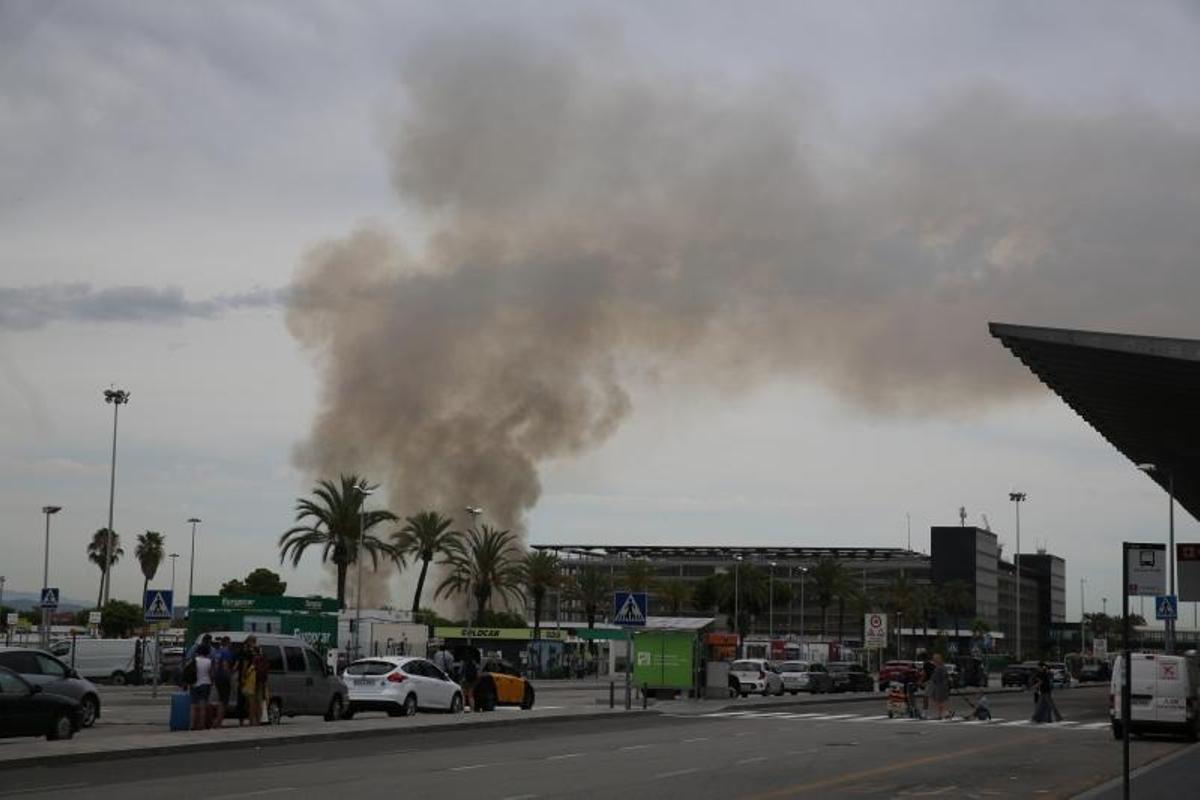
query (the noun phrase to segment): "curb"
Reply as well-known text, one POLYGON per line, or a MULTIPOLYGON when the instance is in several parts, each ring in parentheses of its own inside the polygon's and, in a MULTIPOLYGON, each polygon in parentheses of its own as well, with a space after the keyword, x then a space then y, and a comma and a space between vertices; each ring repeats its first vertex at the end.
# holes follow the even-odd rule
MULTIPOLYGON (((845 704, 868 702, 878 702, 886 699, 886 693, 856 693, 852 695, 806 695, 806 699, 802 700, 798 697, 757 703, 743 703, 735 701, 716 710, 723 712, 744 710, 750 712, 761 709, 805 707, 810 705, 845 704)), ((970 692, 959 689, 951 691, 951 697, 970 696, 1016 694, 1027 692, 1028 689, 1017 687, 971 687, 970 692)), ((1098 683, 1075 687, 1064 691, 1072 691, 1102 687, 1107 688, 1107 684, 1098 683)))
MULTIPOLYGON (((354 730, 348 729, 332 730, 256 739, 245 738, 176 743, 129 748, 117 750, 54 754, 50 753, 0 760, 0 773, 6 770, 34 766, 71 764, 139 758, 150 756, 184 754, 322 742, 446 732, 453 730, 548 725, 570 722, 603 719, 620 719, 620 714, 611 711, 558 716, 501 718, 476 724, 468 723, 442 723, 416 727, 385 727, 354 730)), ((662 715, 658 710, 631 709, 620 713, 645 717, 662 715)))

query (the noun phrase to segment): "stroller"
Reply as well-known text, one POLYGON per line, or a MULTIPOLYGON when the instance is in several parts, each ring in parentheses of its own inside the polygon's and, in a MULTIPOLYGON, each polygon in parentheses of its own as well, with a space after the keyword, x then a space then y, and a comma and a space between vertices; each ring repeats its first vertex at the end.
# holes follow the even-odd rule
POLYGON ((966 716, 971 719, 983 721, 991 720, 992 716, 986 695, 981 695, 976 701, 972 701, 970 697, 964 694, 962 697, 967 704, 971 708, 971 712, 966 716))
POLYGON ((888 718, 902 717, 916 719, 921 719, 922 715, 915 701, 917 690, 916 684, 911 682, 903 684, 894 681, 889 684, 886 697, 886 709, 888 718))

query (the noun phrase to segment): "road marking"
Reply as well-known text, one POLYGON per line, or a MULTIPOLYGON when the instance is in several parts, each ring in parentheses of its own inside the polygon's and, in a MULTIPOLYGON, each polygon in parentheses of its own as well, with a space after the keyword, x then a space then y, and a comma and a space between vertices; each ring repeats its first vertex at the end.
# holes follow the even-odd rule
POLYGON ((752 735, 753 732, 747 731, 743 732, 739 732, 734 734, 735 737, 743 737, 752 735))
POLYGON ((877 715, 873 716, 866 716, 855 718, 845 720, 851 722, 856 722, 875 721, 887 719, 887 715, 877 715))
POLYGON ((467 771, 499 765, 492 763, 482 763, 480 764, 465 765, 449 768, 449 771, 467 771))
POLYGON ((637 745, 633 745, 623 746, 617 749, 620 751, 629 751, 645 749, 652 747, 648 744, 639 744, 637 745))
POLYGON ((262 765, 264 768, 269 767, 273 767, 288 766, 303 763, 310 763, 312 759, 295 759, 291 760, 269 762, 262 765))
POLYGON ((78 788, 90 785, 85 782, 77 782, 75 783, 41 786, 0 792, 0 797, 15 796, 15 795, 78 788))
POLYGON ((812 721, 822 721, 844 719, 855 716, 857 716, 852 714, 836 714, 834 715, 820 715, 812 718, 812 721))
POLYGON ((709 737, 694 737, 696 738, 691 738, 683 740, 682 739, 682 743, 691 743, 705 741, 709 741, 709 737))
POLYGON ((663 779, 676 777, 701 771, 700 768, 688 768, 668 772, 660 773, 654 776, 657 779, 663 779))
POLYGON ((1017 721, 1005 722, 1000 725, 1003 727, 1018 727, 1030 725, 1032 724, 1030 720, 1015 720, 1017 721))
POLYGON ((798 713, 789 715, 789 718, 797 719, 806 718, 810 718, 824 716, 820 713, 798 713))
POLYGON ((535 798, 539 797, 539 795, 533 794, 522 794, 518 795, 507 796, 501 800, 532 800, 535 798))
POLYGON ((735 762, 735 765, 743 765, 765 761, 768 759, 764 756, 760 756, 758 757, 754 757, 738 760, 740 761, 735 762))
POLYGON ((559 760, 580 757, 586 755, 586 753, 580 752, 560 754, 547 757, 546 760, 559 760))
POLYGON ((229 800, 236 798, 259 797, 277 793, 298 791, 296 787, 275 787, 271 788, 247 792, 212 796, 211 800, 229 800))

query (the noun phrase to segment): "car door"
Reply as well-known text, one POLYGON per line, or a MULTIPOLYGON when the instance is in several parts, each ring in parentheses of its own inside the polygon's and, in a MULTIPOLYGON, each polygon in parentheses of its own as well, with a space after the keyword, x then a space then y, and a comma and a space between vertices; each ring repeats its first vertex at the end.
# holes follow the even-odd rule
POLYGON ((451 697, 448 687, 450 686, 444 678, 443 673, 433 663, 423 659, 419 661, 419 665, 424 683, 427 687, 428 701, 422 699, 422 704, 441 710, 449 707, 451 697))
POLYGON ((303 648, 298 645, 284 644, 283 649, 286 672, 286 680, 294 695, 292 712, 299 714, 315 714, 316 701, 315 696, 315 680, 308 672, 303 648))
POLYGON ((283 650, 279 644, 260 644, 260 649, 269 666, 269 674, 267 686, 268 695, 272 698, 279 697, 286 714, 297 713, 297 703, 303 705, 303 699, 298 700, 296 688, 287 673, 283 650))
POLYGON ((0 736, 16 736, 29 735, 36 732, 35 727, 38 723, 33 702, 32 687, 14 673, 0 668, 0 736))
POLYGON ((431 662, 427 662, 431 670, 431 679, 438 681, 441 687, 442 692, 442 696, 445 700, 444 706, 448 708, 451 701, 454 695, 459 689, 458 684, 445 672, 435 664, 431 662))
POLYGON ((333 694, 331 680, 324 663, 320 656, 313 650, 305 648, 303 652, 305 660, 305 675, 306 687, 310 697, 310 705, 314 709, 313 713, 319 713, 323 714, 328 710, 333 694))
POLYGON ((17 674, 30 684, 41 683, 43 679, 40 673, 40 669, 33 651, 25 650, 14 650, 0 653, 0 666, 8 669, 17 674))

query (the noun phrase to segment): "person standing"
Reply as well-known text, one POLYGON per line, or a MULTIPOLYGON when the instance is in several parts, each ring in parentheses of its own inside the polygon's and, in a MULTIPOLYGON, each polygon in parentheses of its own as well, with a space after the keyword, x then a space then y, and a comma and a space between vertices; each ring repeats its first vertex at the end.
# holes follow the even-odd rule
POLYGON ((268 669, 265 659, 254 636, 250 636, 244 641, 241 657, 238 662, 239 666, 239 690, 245 701, 247 718, 251 726, 258 726, 261 722, 263 703, 266 696, 268 669))
POLYGON ((1036 706, 1032 721, 1037 723, 1061 722, 1062 717, 1053 699, 1053 675, 1046 662, 1041 662, 1034 678, 1034 682, 1036 690, 1036 706))
POLYGON ((212 673, 217 703, 212 722, 212 727, 222 727, 232 693, 232 683, 234 668, 234 656, 229 637, 222 637, 212 656, 212 673))
POLYGON ((942 655, 938 653, 933 656, 932 664, 933 669, 928 682, 927 695, 939 720, 945 719, 950 692, 948 669, 946 669, 942 655))
POLYGON ((207 727, 208 703, 212 688, 212 671, 211 648, 207 643, 201 643, 196 649, 193 660, 193 664, 188 676, 191 680, 189 684, 189 691, 191 703, 191 730, 201 730, 207 727))
POLYGON ((472 652, 468 651, 464 655, 462 663, 462 680, 461 684, 464 701, 464 710, 469 711, 474 710, 474 691, 478 676, 478 665, 472 652))
POLYGON ((452 675, 454 659, 447 643, 443 642, 434 657, 434 663, 440 670, 448 676, 452 675))

